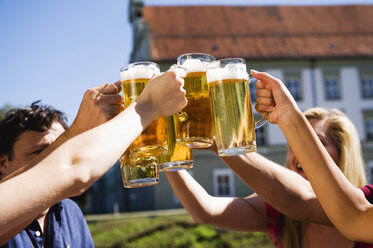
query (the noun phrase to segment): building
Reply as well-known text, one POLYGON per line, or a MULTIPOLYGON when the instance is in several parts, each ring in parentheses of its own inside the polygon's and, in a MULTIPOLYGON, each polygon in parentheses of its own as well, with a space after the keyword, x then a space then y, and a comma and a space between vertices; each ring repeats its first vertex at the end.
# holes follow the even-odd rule
MULTIPOLYGON (((141 0, 130 0, 130 20, 133 26, 134 44, 131 61, 150 61, 157 62, 162 70, 166 70, 174 63, 179 55, 191 52, 199 52, 212 54, 217 58, 240 57, 245 59, 249 68, 265 71, 279 78, 284 82, 302 110, 316 106, 341 109, 351 118, 358 130, 362 144, 370 182, 373 182, 373 23, 371 19, 373 12, 373 5, 313 6, 241 6, 237 7, 219 6, 144 6, 141 0)), ((195 151, 195 167, 190 171, 196 179, 212 195, 246 196, 252 191, 214 155, 207 151, 195 151)), ((286 141, 280 129, 274 125, 268 124, 257 131, 258 152, 283 165, 287 149, 286 141)), ((165 175, 161 173, 160 183, 152 188, 154 196, 154 209, 162 209, 182 207, 172 192, 165 175)), ((255 102, 255 87, 251 87, 252 98, 255 102)))

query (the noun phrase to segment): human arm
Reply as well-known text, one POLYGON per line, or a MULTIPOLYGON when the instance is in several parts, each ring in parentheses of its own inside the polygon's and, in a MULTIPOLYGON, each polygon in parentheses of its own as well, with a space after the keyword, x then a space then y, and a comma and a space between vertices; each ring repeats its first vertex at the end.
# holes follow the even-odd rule
POLYGON ((17 235, 19 233, 23 230, 35 220, 38 215, 32 216, 31 215, 26 218, 28 219, 23 219, 21 223, 17 224, 14 228, 10 229, 7 229, 5 233, 5 231, 1 233, 0 238, 0 246, 2 246, 4 245, 17 235))
MULTIPOLYGON (((121 111, 122 98, 119 94, 121 90, 121 83, 119 81, 113 84, 104 84, 90 89, 85 92, 78 114, 71 129, 74 131, 72 135, 76 135, 90 129, 103 123, 110 119, 121 111)), ((34 216, 29 216, 24 219, 24 223, 20 223, 17 227, 10 230, 6 233, 0 235, 0 246, 4 244, 30 224, 40 213, 38 213, 34 216)), ((28 165, 23 169, 4 179, 6 180, 28 169, 32 166, 31 159, 28 165)), ((51 148, 55 148, 62 144, 65 139, 62 138, 55 141, 51 148)), ((42 153, 44 154, 39 156, 46 156, 46 153, 42 153)), ((0 155, 0 156, 6 157, 6 155, 0 155)))
POLYGON ((309 182, 296 173, 268 159, 256 152, 245 154, 245 155, 225 157, 221 157, 228 166, 253 190, 267 202, 283 214, 297 220, 330 225, 331 223, 323 210, 309 182))
POLYGON ((357 240, 367 242, 373 242, 372 229, 373 231, 373 206, 365 198, 361 190, 354 187, 344 176, 323 146, 310 125, 298 108, 294 100, 281 81, 265 73, 260 73, 253 71, 253 76, 259 80, 256 87, 264 89, 268 89, 272 92, 275 103, 275 107, 269 105, 265 100, 256 107, 259 112, 268 114, 268 120, 279 125, 295 155, 299 161, 309 180, 323 208, 333 224, 343 235, 352 240, 357 240))
POLYGON ((122 82, 118 81, 113 84, 105 84, 89 89, 85 92, 76 117, 74 121, 71 126, 71 128, 75 134, 79 134, 97 126, 111 119, 121 112, 124 108, 122 105, 123 99, 119 94, 121 91, 121 83, 122 82))
POLYGON ((14 228, 26 218, 37 214, 62 199, 80 194, 99 178, 113 165, 123 152, 151 121, 158 117, 172 115, 186 105, 185 92, 182 88, 183 83, 182 76, 171 70, 149 81, 143 92, 138 99, 125 110, 109 121, 77 135, 71 128, 60 136, 65 141, 56 147, 50 146, 38 157, 31 164, 29 169, 0 183, 0 194, 4 199, 0 205, 0 235, 14 228))
POLYGON ((223 197, 218 197, 212 196, 185 170, 180 171, 166 172, 166 173, 173 190, 184 207, 195 220, 200 223, 214 225, 226 229, 241 231, 257 231, 266 232, 268 220, 265 209, 265 204, 263 200, 255 194, 245 198, 223 197))

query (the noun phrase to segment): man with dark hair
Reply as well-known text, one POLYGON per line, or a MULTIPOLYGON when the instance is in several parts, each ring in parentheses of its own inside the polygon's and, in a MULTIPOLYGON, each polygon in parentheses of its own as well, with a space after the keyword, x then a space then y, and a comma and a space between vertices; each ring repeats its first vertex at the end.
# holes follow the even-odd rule
MULTIPOLYGON (((65 114, 49 106, 43 106, 35 102, 28 107, 10 110, 0 123, 0 170, 3 178, 13 173, 10 177, 20 172, 27 170, 29 165, 39 154, 50 145, 55 142, 58 137, 68 129, 65 114)), ((40 214, 28 217, 15 227, 9 229, 0 236, 0 247, 94 247, 93 241, 86 222, 80 208, 71 199, 65 199, 46 209, 40 214)), ((122 109, 122 99, 120 95, 120 81, 113 84, 106 84, 87 90, 84 95, 86 101, 82 101, 78 114, 73 124, 75 128, 69 135, 77 136, 82 132, 89 130, 105 122, 118 114, 122 109)), ((55 145, 59 146, 61 142, 56 141, 55 145)))
MULTIPOLYGON (((39 101, 32 103, 29 107, 23 108, 15 109, 8 111, 4 118, 0 123, 0 154, 6 155, 8 160, 12 161, 14 157, 15 144, 19 137, 26 131, 44 132, 51 128, 53 124, 59 124, 57 128, 62 128, 64 131, 68 129, 68 125, 66 123, 66 119, 65 115, 61 112, 49 106, 43 105, 38 105, 39 101)), ((8 174, 18 169, 18 167, 13 166, 7 169, 8 174)))
POLYGON ((55 121, 61 124, 64 130, 68 129, 66 122, 66 118, 63 113, 48 106, 40 106, 37 104, 41 101, 38 101, 31 104, 31 106, 26 108, 9 110, 6 114, 4 118, 0 123, 0 162, 0 179, 18 168, 14 167, 10 168, 10 169, 5 166, 7 158, 10 162, 13 158, 13 146, 15 142, 22 133, 27 130, 31 130, 39 132, 42 132, 50 128, 51 124, 55 121))
MULTIPOLYGON (((33 102, 30 107, 16 109, 9 111, 0 123, 0 152, 1 156, 0 163, 1 171, 4 177, 23 167, 57 139, 60 135, 68 129, 66 122, 66 118, 63 113, 51 107, 41 105, 37 102, 33 102)), ((12 234, 7 239, 11 238, 3 247, 93 247, 94 245, 88 226, 80 209, 76 203, 69 199, 65 199, 40 213, 24 230, 17 234, 12 238, 12 234)))
MULTIPOLYGON (((42 152, 21 168, 4 178, 0 183, 0 193, 2 200, 0 206, 0 245, 4 244, 21 231, 46 208, 68 197, 80 195, 108 171, 129 146, 151 122, 160 117, 173 115, 186 106, 187 102, 183 88, 185 72, 181 70, 170 70, 150 80, 139 97, 123 111, 122 99, 119 93, 121 89, 120 81, 113 84, 106 84, 87 90, 84 95, 77 115, 70 128, 42 152)), ((73 231, 62 232, 60 226, 74 226, 74 222, 67 223, 57 216, 56 221, 61 224, 54 229, 50 227, 50 222, 42 226, 44 230, 51 230, 57 242, 34 242, 35 237, 29 237, 31 241, 23 244, 15 244, 19 247, 78 247, 86 247, 90 245, 77 244, 73 231)), ((5 154, 5 164, 10 162, 5 154)), ((20 139, 21 135, 15 143, 20 139)))

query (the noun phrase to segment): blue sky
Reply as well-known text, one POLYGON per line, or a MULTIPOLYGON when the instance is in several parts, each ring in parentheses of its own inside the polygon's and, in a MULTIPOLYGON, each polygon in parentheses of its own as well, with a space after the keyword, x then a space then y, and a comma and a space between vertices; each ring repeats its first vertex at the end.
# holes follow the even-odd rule
POLYGON ((128 22, 127 13, 128 4, 122 0, 98 1, 100 0, 58 1, 39 0, 35 1, 19 0, 21 1, 0 0, 0 107, 8 103, 15 106, 23 106, 40 99, 46 104, 54 106, 67 114, 70 123, 73 121, 85 90, 103 83, 114 82, 119 79, 119 71, 121 66, 127 63, 132 45, 131 27, 128 22))
MULTIPOLYGON (((76 115, 83 94, 85 90, 103 83, 114 82, 120 78, 119 69, 129 61, 132 45, 132 31, 128 18, 128 0, 82 0, 76 1, 72 0, 60 1, 38 0, 33 1, 25 0, 0 0, 0 107, 9 104, 16 106, 24 106, 36 100, 40 100, 44 103, 53 106, 66 113, 70 124, 76 115)), ((353 3, 368 4, 373 4, 373 0, 358 0, 354 1, 336 0, 288 0, 284 1, 256 0, 214 0, 144 0, 146 5, 189 5, 208 4, 228 5, 283 4, 291 5, 298 4, 349 4, 353 3)))

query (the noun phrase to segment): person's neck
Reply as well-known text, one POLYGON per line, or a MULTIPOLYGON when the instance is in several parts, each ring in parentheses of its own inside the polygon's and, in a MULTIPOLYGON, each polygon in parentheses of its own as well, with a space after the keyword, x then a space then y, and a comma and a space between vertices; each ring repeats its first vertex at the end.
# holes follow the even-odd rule
POLYGON ((36 217, 36 219, 38 222, 43 234, 45 233, 45 231, 46 221, 45 221, 47 214, 49 210, 49 208, 45 210, 36 217))

